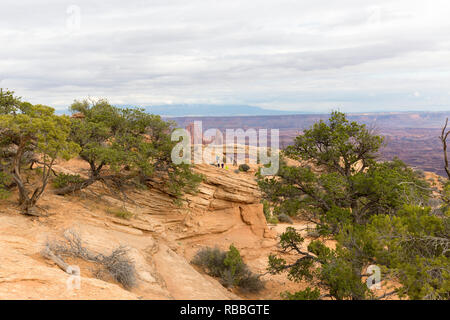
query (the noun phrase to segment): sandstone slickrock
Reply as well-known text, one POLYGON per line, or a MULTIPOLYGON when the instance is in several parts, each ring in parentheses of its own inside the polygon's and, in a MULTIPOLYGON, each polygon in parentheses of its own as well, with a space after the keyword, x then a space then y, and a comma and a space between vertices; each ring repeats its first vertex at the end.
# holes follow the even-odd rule
MULTIPOLYGON (((147 190, 127 190, 127 197, 111 192, 99 182, 76 194, 63 197, 52 194, 51 189, 47 190, 39 205, 48 212, 48 217, 32 219, 21 215, 15 207, 15 195, 0 204, 0 298, 7 299, 220 299, 235 299, 240 298, 226 289, 216 280, 196 270, 189 262, 195 252, 203 246, 218 246, 226 249, 233 242, 241 251, 243 256, 253 257, 255 249, 275 245, 275 234, 267 227, 260 202, 260 195, 253 175, 249 173, 239 173, 207 165, 198 165, 195 170, 206 177, 197 194, 187 195, 182 207, 174 205, 172 197, 157 187, 147 190), (118 284, 95 278, 87 265, 81 267, 81 289, 69 291, 65 285, 69 275, 41 256, 40 252, 48 239, 58 239, 66 229, 78 230, 84 244, 93 251, 106 254, 122 244, 128 247, 130 256, 135 263, 138 277, 138 286, 130 290, 126 290, 118 284), (107 208, 124 208, 134 215, 129 221, 107 213, 107 208)), ((86 165, 76 159, 54 166, 56 171, 86 176, 86 165)))

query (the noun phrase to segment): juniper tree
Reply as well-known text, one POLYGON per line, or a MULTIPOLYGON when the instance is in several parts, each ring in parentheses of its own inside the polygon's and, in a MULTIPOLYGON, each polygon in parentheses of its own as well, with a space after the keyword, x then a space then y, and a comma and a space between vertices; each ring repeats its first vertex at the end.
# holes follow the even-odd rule
POLYGON ((60 157, 67 159, 77 153, 78 147, 75 143, 68 140, 70 129, 70 122, 68 116, 58 116, 54 114, 54 108, 42 105, 33 105, 13 97, 11 92, 7 92, 7 98, 4 94, 0 98, 2 105, 0 117, 0 144, 4 152, 8 152, 8 156, 3 155, 2 162, 3 178, 12 180, 19 190, 19 203, 24 214, 33 214, 37 202, 46 188, 55 160, 60 157), (36 186, 31 186, 25 181, 22 169, 25 159, 30 152, 38 156, 41 167, 41 176, 36 186))
POLYGON ((300 161, 300 166, 288 166, 282 158, 278 174, 274 177, 258 176, 258 184, 263 193, 263 197, 273 205, 275 213, 283 213, 293 216, 302 213, 307 218, 332 231, 337 231, 337 221, 334 213, 337 208, 349 209, 349 215, 340 217, 360 224, 365 223, 371 215, 388 212, 394 212, 405 203, 424 204, 429 194, 428 185, 411 169, 398 159, 388 162, 376 162, 378 152, 383 143, 383 137, 371 133, 364 124, 348 121, 343 113, 333 112, 328 123, 320 121, 295 138, 294 144, 284 149, 284 156, 300 161))
POLYGON ((71 139, 81 146, 80 157, 90 165, 89 179, 56 190, 56 194, 65 194, 85 188, 96 181, 113 181, 119 186, 127 181, 134 179, 144 184, 149 180, 158 178, 171 194, 178 198, 186 191, 193 191, 202 178, 193 173, 190 166, 186 164, 176 165, 171 161, 171 151, 174 145, 170 135, 174 124, 162 120, 160 116, 148 114, 141 109, 129 108, 121 108, 113 106, 106 100, 88 101, 74 101, 70 108, 72 112, 81 114, 83 116, 71 119, 71 139))
POLYGON ((290 215, 299 215, 315 224, 319 236, 304 248, 304 237, 296 230, 290 227, 279 237, 282 249, 297 253, 300 257, 290 265, 282 258, 273 255, 269 257, 269 271, 273 273, 287 272, 290 279, 295 281, 304 280, 310 281, 315 287, 295 293, 285 293, 284 297, 290 299, 316 299, 327 296, 337 299, 360 299, 379 298, 365 285, 366 269, 371 264, 378 264, 385 273, 403 285, 399 288, 386 294, 398 293, 413 298, 445 298, 448 290, 448 238, 448 218, 435 217, 425 208, 431 192, 427 182, 400 160, 377 162, 377 154, 383 143, 383 138, 373 134, 362 124, 348 121, 343 113, 334 112, 328 122, 320 121, 295 139, 294 145, 285 149, 284 156, 300 161, 298 166, 289 166, 282 160, 278 174, 273 177, 258 176, 258 183, 265 199, 271 203, 276 213, 286 213, 290 215), (326 247, 324 239, 336 240, 336 249, 326 247), (415 281, 416 273, 420 274, 419 283, 415 281))

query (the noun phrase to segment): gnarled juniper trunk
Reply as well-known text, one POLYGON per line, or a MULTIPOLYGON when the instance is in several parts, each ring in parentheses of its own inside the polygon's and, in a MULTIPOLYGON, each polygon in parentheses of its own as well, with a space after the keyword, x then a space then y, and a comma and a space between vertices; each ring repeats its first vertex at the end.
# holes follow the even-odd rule
POLYGON ((102 179, 100 176, 94 176, 82 182, 69 185, 55 190, 54 193, 58 195, 64 195, 78 191, 79 191, 93 184, 93 183, 102 179))
POLYGON ((90 178, 78 183, 73 183, 66 186, 58 189, 54 191, 55 194, 60 195, 64 195, 78 191, 79 191, 90 186, 91 185, 95 182, 103 179, 105 179, 100 176, 100 173, 102 169, 105 164, 105 162, 101 162, 97 167, 94 161, 81 157, 90 164, 90 178))
POLYGON ((43 164, 42 182, 41 182, 40 186, 36 187, 31 195, 29 191, 26 187, 21 176, 21 161, 25 151, 26 139, 19 144, 16 155, 13 160, 12 169, 11 173, 14 183, 17 185, 19 193, 19 203, 22 213, 29 215, 37 215, 34 209, 38 200, 42 195, 48 183, 49 176, 51 172, 54 161, 54 159, 49 160, 49 162, 43 164))

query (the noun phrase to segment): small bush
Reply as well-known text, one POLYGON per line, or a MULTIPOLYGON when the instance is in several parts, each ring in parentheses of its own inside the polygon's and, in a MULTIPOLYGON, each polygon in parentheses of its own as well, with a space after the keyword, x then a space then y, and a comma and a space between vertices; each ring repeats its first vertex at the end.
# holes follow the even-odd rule
POLYGON ((266 218, 267 223, 271 224, 275 224, 275 225, 279 223, 280 222, 277 217, 278 216, 271 216, 268 218, 266 218))
POLYGON ((264 283, 260 280, 260 276, 256 274, 253 273, 247 269, 244 272, 244 273, 239 282, 239 286, 243 291, 248 292, 258 292, 264 289, 264 283))
POLYGON ((296 292, 293 294, 289 292, 285 292, 280 294, 281 297, 286 300, 318 300, 320 296, 320 292, 319 289, 315 288, 314 290, 310 290, 312 289, 308 287, 304 290, 296 292))
POLYGON ((224 268, 224 261, 226 257, 226 252, 223 251, 216 247, 217 248, 204 248, 198 251, 194 257, 192 261, 193 264, 198 266, 202 268, 210 275, 216 277, 220 277, 222 272, 224 268))
POLYGON ((268 201, 267 200, 263 200, 262 202, 263 206, 263 212, 267 220, 271 215, 272 215, 270 209, 270 205, 268 201))
POLYGON ((129 289, 135 286, 136 282, 136 272, 134 263, 127 257, 128 249, 122 246, 117 248, 108 256, 100 255, 98 259, 99 261, 111 275, 114 279, 124 286, 124 288, 129 289))
POLYGON ((1 186, 0 187, 0 200, 2 199, 6 199, 10 196, 10 192, 1 186))
POLYGON ((285 214, 279 214, 277 217, 279 221, 279 222, 293 224, 293 222, 292 218, 285 214))
POLYGON ((3 184, 0 183, 0 200, 3 199, 7 199, 10 195, 11 194, 7 187, 3 184))
POLYGON ((53 179, 52 183, 55 188, 63 188, 69 185, 83 182, 83 180, 79 175, 75 175, 62 173, 58 175, 53 179))
POLYGON ((11 183, 11 178, 9 175, 4 172, 0 171, 0 199, 6 199, 10 194, 7 185, 11 183))
POLYGON ((267 223, 272 224, 278 224, 279 221, 278 218, 271 213, 270 206, 269 202, 266 200, 264 200, 262 201, 263 205, 263 212, 266 219, 267 223))
POLYGON ((315 238, 320 237, 321 235, 321 231, 314 227, 308 227, 306 231, 308 237, 315 238))
POLYGON ((239 164, 239 171, 246 172, 250 169, 249 165, 245 164, 241 164, 240 166, 239 164))
POLYGON ((239 287, 241 290, 251 292, 257 292, 264 288, 264 285, 259 276, 251 272, 248 267, 243 261, 238 250, 234 245, 230 245, 229 251, 225 252, 217 248, 204 248, 198 251, 192 261, 192 263, 202 268, 209 275, 220 278, 222 285, 226 287, 239 287))
POLYGON ((119 218, 120 218, 128 220, 132 218, 133 217, 133 213, 130 212, 124 208, 108 208, 107 211, 107 213, 111 214, 119 218))
POLYGON ((414 170, 419 178, 425 178, 426 176, 425 171, 421 169, 416 169, 414 170))

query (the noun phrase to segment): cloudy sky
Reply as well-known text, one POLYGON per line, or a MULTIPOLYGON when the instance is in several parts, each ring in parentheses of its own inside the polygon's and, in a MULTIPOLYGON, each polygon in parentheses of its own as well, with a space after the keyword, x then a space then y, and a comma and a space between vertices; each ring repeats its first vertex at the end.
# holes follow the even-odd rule
POLYGON ((338 108, 343 111, 361 111, 450 110, 450 2, 446 0, 333 0, 239 0, 115 0, 105 1, 69 0, 2 0, 0 14, 0 87, 12 89, 19 95, 34 103, 44 103, 63 110, 76 98, 90 97, 107 97, 112 103, 146 105, 171 103, 245 104, 274 109, 314 111, 327 111, 338 108))

